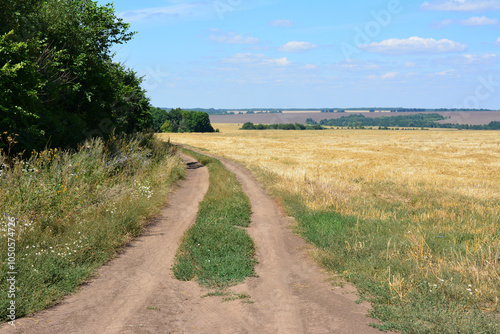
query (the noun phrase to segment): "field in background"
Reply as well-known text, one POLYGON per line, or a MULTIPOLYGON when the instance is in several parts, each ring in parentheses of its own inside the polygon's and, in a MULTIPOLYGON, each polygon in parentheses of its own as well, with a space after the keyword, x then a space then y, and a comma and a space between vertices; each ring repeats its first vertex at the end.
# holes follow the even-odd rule
MULTIPOLYGON (((303 123, 304 124, 309 117, 318 122, 323 119, 335 119, 353 114, 352 110, 345 113, 303 113, 297 112, 293 113, 273 114, 251 114, 229 115, 212 115, 210 118, 212 123, 237 123, 242 124, 246 122, 251 122, 257 124, 303 123)), ((494 121, 500 121, 500 111, 486 111, 484 112, 437 112, 437 113, 449 118, 439 122, 442 123, 480 125, 484 125, 494 121)), ((373 113, 365 112, 361 113, 366 117, 380 117, 408 115, 422 113, 402 112, 398 113, 376 112, 373 113)))
POLYGON ((389 131, 373 130, 279 131, 243 131, 233 124, 214 124, 222 133, 212 134, 168 134, 172 141, 206 149, 212 152, 238 161, 253 171, 272 193, 280 197, 286 209, 298 222, 297 230, 310 242, 318 247, 316 254, 318 261, 336 275, 355 283, 374 305, 373 315, 384 321, 387 327, 410 332, 468 332, 499 332, 498 322, 485 315, 489 312, 500 312, 500 139, 497 132, 477 131, 389 131))

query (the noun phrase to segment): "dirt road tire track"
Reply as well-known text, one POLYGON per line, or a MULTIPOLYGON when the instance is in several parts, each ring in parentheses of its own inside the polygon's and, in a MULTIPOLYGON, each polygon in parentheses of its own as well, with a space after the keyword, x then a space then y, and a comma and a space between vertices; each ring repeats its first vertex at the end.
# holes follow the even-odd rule
MULTIPOLYGON (((381 333, 367 325, 371 320, 365 316, 369 308, 369 304, 354 304, 357 297, 353 288, 334 288, 326 281, 326 277, 307 254, 308 247, 304 241, 292 233, 289 227, 290 222, 247 170, 232 162, 221 159, 226 168, 236 174, 252 204, 252 225, 247 230, 256 243, 258 263, 256 270, 258 276, 232 289, 236 293, 246 292, 251 295, 253 303, 243 303, 239 301, 221 302, 220 298, 213 297, 201 298, 206 292, 195 282, 180 282, 172 276, 171 268, 181 237, 195 219, 199 204, 208 188, 208 172, 206 168, 190 168, 186 178, 169 198, 169 203, 162 213, 147 229, 145 234, 128 245, 124 252, 99 270, 99 276, 83 287, 75 294, 64 299, 59 305, 31 316, 17 320, 17 328, 4 324, 0 329, 0 333, 56 334, 61 333, 260 333, 381 333)), ((193 163, 194 159, 183 156, 187 163, 193 163)))
POLYGON ((255 303, 246 307, 246 322, 249 326, 239 333, 382 333, 367 325, 375 320, 366 317, 370 307, 368 303, 356 304, 357 297, 355 287, 347 285, 343 288, 335 288, 328 282, 326 276, 308 254, 310 248, 304 240, 293 234, 290 228, 292 222, 266 193, 262 187, 245 168, 229 160, 203 152, 199 152, 219 159, 227 169, 236 175, 252 205, 251 227, 246 230, 255 242, 257 250, 257 258, 259 262, 256 267, 258 278, 251 278, 233 290, 248 292, 255 303))

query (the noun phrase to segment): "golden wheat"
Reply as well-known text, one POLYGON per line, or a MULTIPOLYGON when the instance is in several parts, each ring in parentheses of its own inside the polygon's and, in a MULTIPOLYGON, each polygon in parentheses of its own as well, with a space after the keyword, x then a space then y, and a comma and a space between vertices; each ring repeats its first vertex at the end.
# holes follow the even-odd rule
MULTIPOLYGON (((499 287, 500 275, 500 241, 498 237, 500 217, 500 139, 498 132, 475 131, 401 131, 362 130, 288 131, 242 131, 237 124, 216 124, 222 132, 214 134, 164 134, 164 139, 205 149, 216 154, 238 161, 261 176, 266 175, 273 179, 266 185, 273 190, 284 190, 299 194, 311 210, 335 210, 340 213, 366 219, 394 220, 408 222, 412 228, 405 236, 412 249, 400 260, 416 261, 426 276, 438 275, 448 269, 473 278, 477 292, 494 304, 498 304, 499 287), (450 243, 458 244, 462 236, 473 236, 463 249, 455 252, 451 244, 448 254, 433 254, 425 241, 430 235, 452 236, 450 243)), ((406 283, 399 276, 389 276, 389 286, 403 296, 405 289, 400 288, 406 283)), ((388 245, 387 256, 401 257, 400 251, 388 245)))

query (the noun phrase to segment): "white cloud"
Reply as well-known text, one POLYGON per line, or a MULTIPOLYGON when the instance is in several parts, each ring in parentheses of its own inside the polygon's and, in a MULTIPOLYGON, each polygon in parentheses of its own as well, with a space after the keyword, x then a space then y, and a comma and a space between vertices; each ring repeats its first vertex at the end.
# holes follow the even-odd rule
POLYGON ((500 46, 500 37, 498 37, 495 44, 500 46))
POLYGON ((449 70, 444 71, 436 73, 434 74, 438 76, 453 77, 460 77, 455 69, 451 69, 449 70))
POLYGON ((498 56, 495 54, 489 54, 477 55, 467 54, 462 57, 465 59, 465 63, 470 64, 493 64, 498 60, 498 56))
POLYGON ((159 7, 141 8, 117 13, 119 17, 124 18, 126 22, 159 22, 168 24, 188 21, 198 21, 205 20, 222 19, 226 16, 232 13, 270 5, 269 2, 259 1, 205 0, 164 0, 157 2, 166 4, 159 7))
POLYGON ((295 53, 299 53, 308 51, 317 48, 317 45, 307 42, 305 42, 291 41, 280 47, 278 50, 284 52, 295 53))
POLYGON ((266 62, 271 64, 275 64, 279 66, 287 66, 291 64, 292 62, 287 59, 287 57, 282 57, 284 58, 274 59, 267 59, 265 60, 266 62))
POLYGON ((372 75, 368 76, 369 79, 378 80, 386 80, 395 79, 399 74, 399 72, 388 72, 388 73, 381 75, 372 75))
POLYGON ((218 71, 223 72, 236 72, 240 71, 240 69, 236 67, 222 67, 218 68, 218 71))
POLYGON ((433 27, 436 28, 441 28, 452 24, 453 22, 453 20, 448 19, 444 19, 446 20, 443 20, 437 23, 433 24, 433 27))
POLYGON ((303 68, 303 69, 308 70, 312 70, 317 69, 317 65, 313 64, 306 64, 303 68))
POLYGON ((449 25, 456 23, 456 24, 474 26, 491 25, 495 25, 499 23, 498 19, 489 18, 485 16, 480 16, 482 17, 472 17, 468 19, 455 21, 448 19, 443 20, 432 25, 433 28, 442 28, 449 25))
POLYGON ((179 3, 161 7, 146 8, 129 11, 119 13, 117 14, 128 22, 135 21, 145 21, 156 20, 175 19, 184 18, 199 19, 206 18, 210 11, 214 10, 207 5, 198 3, 179 3))
POLYGON ((239 53, 234 55, 229 58, 225 58, 224 57, 223 62, 228 63, 253 63, 262 62, 262 59, 266 58, 264 54, 263 54, 241 53, 239 53))
POLYGON ((421 5, 421 9, 430 10, 453 11, 481 11, 496 10, 500 9, 500 1, 496 0, 436 0, 429 2, 425 2, 421 5))
POLYGON ((382 74, 382 79, 392 79, 396 77, 399 73, 397 72, 390 72, 388 73, 387 73, 383 75, 382 74))
POLYGON ((408 68, 415 67, 416 65, 416 63, 412 62, 407 62, 403 65, 408 68))
POLYGON ((379 65, 372 63, 368 63, 364 61, 358 60, 354 60, 349 60, 343 61, 327 66, 332 70, 337 70, 344 71, 342 70, 357 71, 364 71, 375 70, 379 69, 379 65))
POLYGON ((293 22, 289 20, 284 19, 282 20, 278 20, 270 21, 269 24, 273 26, 282 27, 290 27, 294 26, 294 24, 293 22))
POLYGON ((356 63, 348 62, 341 65, 341 67, 345 69, 358 70, 372 70, 377 69, 380 67, 379 66, 375 64, 365 63, 356 63))
POLYGON ((293 63, 286 58, 287 57, 277 59, 269 58, 263 54, 243 53, 238 53, 228 58, 224 58, 223 61, 224 63, 241 64, 264 65, 268 64, 272 64, 280 66, 287 66, 293 63))
POLYGON ((219 34, 211 35, 207 38, 218 43, 227 44, 255 44, 259 42, 259 39, 252 37, 245 37, 241 35, 234 33, 230 33, 226 34, 219 34))
POLYGON ((500 56, 493 53, 487 54, 472 54, 454 55, 441 58, 433 60, 433 64, 446 67, 447 66, 452 66, 459 70, 464 70, 471 71, 472 66, 476 66, 478 70, 489 67, 494 66, 500 62, 500 56))
POLYGON ((458 22, 462 25, 471 25, 475 26, 486 25, 493 25, 498 24, 498 19, 494 19, 486 17, 487 16, 484 16, 480 17, 474 17, 464 20, 458 22))
POLYGON ((432 38, 425 39, 418 37, 411 37, 407 39, 391 39, 385 40, 379 43, 374 42, 369 44, 359 45, 358 48, 365 51, 377 53, 397 55, 406 54, 436 54, 456 52, 460 52, 466 50, 466 45, 446 39, 436 40, 432 38))

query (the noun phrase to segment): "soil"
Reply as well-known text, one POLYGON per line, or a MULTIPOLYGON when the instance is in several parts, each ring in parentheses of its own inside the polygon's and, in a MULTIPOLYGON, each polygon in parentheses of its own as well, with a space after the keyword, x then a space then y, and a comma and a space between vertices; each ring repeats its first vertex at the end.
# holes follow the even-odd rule
POLYGON ((236 174, 252 204, 252 225, 247 230, 256 243, 258 263, 256 267, 257 277, 249 278, 246 282, 231 289, 233 296, 244 294, 251 297, 226 301, 221 297, 203 297, 209 291, 195 282, 184 282, 174 279, 171 269, 176 251, 184 232, 194 223, 199 204, 208 189, 208 170, 189 157, 183 156, 188 166, 186 178, 169 197, 168 204, 159 217, 153 220, 143 235, 129 244, 121 254, 100 269, 96 277, 80 288, 77 293, 65 298, 57 305, 44 311, 16 320, 16 328, 4 323, 0 328, 0 333, 28 333, 45 334, 68 333, 287 333, 381 333, 367 324, 375 321, 366 317, 370 307, 368 303, 355 303, 358 297, 353 286, 334 287, 327 281, 328 277, 309 256, 310 247, 289 229, 294 220, 284 216, 281 210, 248 171, 233 162, 221 159, 226 168, 236 174))

